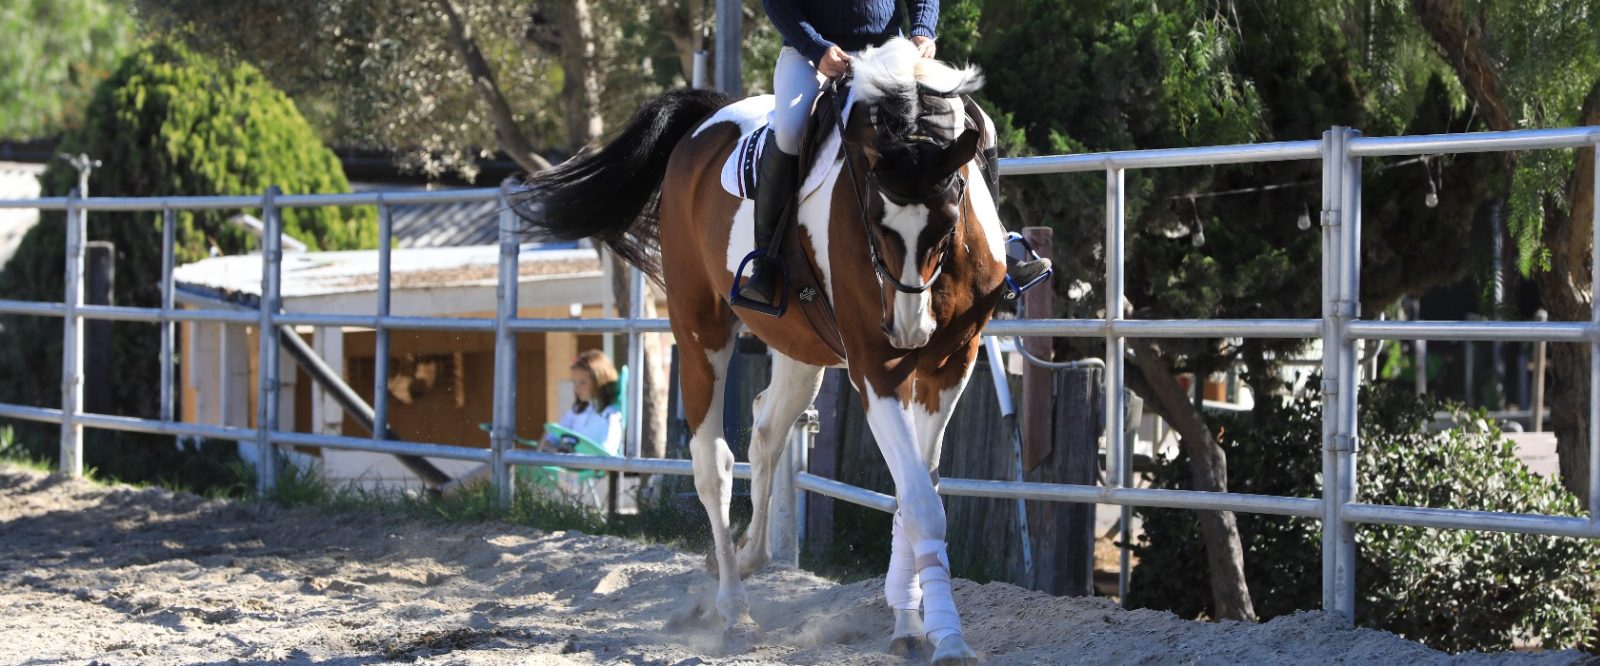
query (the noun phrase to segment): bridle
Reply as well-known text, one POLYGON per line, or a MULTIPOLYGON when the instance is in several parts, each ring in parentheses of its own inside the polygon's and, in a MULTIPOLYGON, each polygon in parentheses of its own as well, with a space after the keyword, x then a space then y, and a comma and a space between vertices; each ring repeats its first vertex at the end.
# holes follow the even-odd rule
MULTIPOLYGON (((944 264, 957 229, 964 220, 959 218, 936 246, 938 257, 933 274, 926 280, 915 286, 907 285, 896 278, 883 261, 876 235, 871 227, 867 200, 860 189, 852 150, 845 149, 844 160, 849 173, 849 178, 857 203, 871 261, 878 281, 881 304, 886 315, 889 311, 889 305, 883 297, 883 285, 887 283, 902 294, 922 294, 929 290, 942 274, 944 264)), ((946 179, 941 187, 933 193, 922 197, 906 197, 895 193, 878 182, 877 176, 868 170, 867 181, 870 188, 880 193, 888 200, 898 206, 910 206, 944 199, 954 188, 959 202, 965 195, 966 179, 959 170, 946 179)), ((848 120, 844 113, 840 84, 846 77, 838 77, 829 81, 833 89, 831 96, 842 142, 848 144, 844 136, 848 120)), ((932 138, 914 134, 909 140, 921 142, 933 143, 932 138)), ((908 248, 914 248, 913 241, 907 241, 908 248)), ((958 206, 962 218, 966 212, 958 206)))

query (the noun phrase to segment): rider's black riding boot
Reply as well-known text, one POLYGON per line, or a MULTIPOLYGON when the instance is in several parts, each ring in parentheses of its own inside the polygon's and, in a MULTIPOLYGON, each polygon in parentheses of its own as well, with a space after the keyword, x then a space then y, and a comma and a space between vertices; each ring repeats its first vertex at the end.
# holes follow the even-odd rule
MULTIPOLYGON (((754 215, 754 236, 756 249, 770 251, 775 232, 786 209, 794 199, 798 187, 797 174, 799 157, 785 153, 777 145, 775 135, 768 133, 761 153, 760 174, 758 179, 754 215)), ((779 257, 770 255, 764 259, 752 262, 751 277, 741 285, 739 296, 774 306, 778 300, 779 257)))
MULTIPOLYGON (((1007 274, 1019 288, 1028 284, 1051 267, 1051 261, 1047 258, 1016 260, 1007 254, 1007 274)), ((982 150, 984 162, 984 175, 991 194, 991 198, 997 209, 999 204, 999 193, 998 151, 992 147, 982 150)))

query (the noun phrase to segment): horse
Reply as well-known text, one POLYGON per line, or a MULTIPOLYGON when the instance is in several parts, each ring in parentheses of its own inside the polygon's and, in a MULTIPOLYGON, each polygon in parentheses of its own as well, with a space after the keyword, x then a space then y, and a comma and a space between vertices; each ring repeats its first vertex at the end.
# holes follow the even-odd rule
POLYGON ((535 235, 565 239, 593 238, 664 286, 672 332, 680 348, 682 405, 689 429, 695 488, 711 522, 715 548, 707 559, 726 646, 756 635, 743 580, 768 563, 767 528, 773 477, 792 426, 817 396, 825 368, 844 366, 863 403, 867 420, 892 476, 898 501, 885 594, 896 621, 889 649, 898 654, 930 654, 935 665, 977 664, 977 657, 963 636, 952 590, 946 546, 946 517, 936 486, 943 433, 979 354, 981 333, 1004 294, 1005 238, 990 189, 984 185, 979 145, 993 146, 994 125, 966 96, 982 87, 981 71, 920 57, 909 41, 897 38, 853 60, 851 104, 840 119, 841 149, 802 169, 823 169, 821 186, 802 196, 794 215, 805 254, 834 310, 842 356, 795 310, 775 317, 729 306, 741 259, 753 249, 753 202, 731 195, 719 183, 720 169, 769 98, 738 101, 723 93, 697 89, 671 90, 645 103, 613 142, 528 177, 515 207, 535 235), (723 386, 741 326, 765 342, 773 354, 771 383, 753 402, 755 417, 750 445, 753 515, 742 540, 735 545, 729 523, 734 457, 723 437, 723 386))

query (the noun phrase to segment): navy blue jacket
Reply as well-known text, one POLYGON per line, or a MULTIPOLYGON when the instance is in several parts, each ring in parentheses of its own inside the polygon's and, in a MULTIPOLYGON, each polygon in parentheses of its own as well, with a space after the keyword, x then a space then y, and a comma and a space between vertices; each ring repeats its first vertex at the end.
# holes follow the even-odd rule
MULTIPOLYGON (((881 44, 901 31, 906 20, 898 0, 763 0, 764 9, 783 37, 785 45, 793 47, 813 63, 819 62, 829 48, 836 45, 847 51, 855 51, 881 44)), ((939 0, 906 0, 911 12, 911 36, 935 37, 939 8, 939 0)))

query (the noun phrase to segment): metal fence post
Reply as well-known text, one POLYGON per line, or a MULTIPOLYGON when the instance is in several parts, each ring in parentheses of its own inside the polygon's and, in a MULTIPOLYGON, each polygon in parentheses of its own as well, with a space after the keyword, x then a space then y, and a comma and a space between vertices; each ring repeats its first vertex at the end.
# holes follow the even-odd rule
MULTIPOLYGON (((1589 481, 1587 497, 1591 521, 1600 524, 1600 384, 1595 383, 1600 380, 1600 308, 1591 302, 1591 324, 1589 348, 1590 356, 1590 398, 1588 423, 1589 465, 1589 481)), ((1596 135, 1591 142, 1592 151, 1594 187, 1591 191, 1591 242, 1592 252, 1600 252, 1600 135, 1596 135)), ((1600 260, 1591 260, 1591 293, 1600 288, 1600 260)))
POLYGON ((514 445, 516 421, 516 334, 510 326, 518 311, 519 244, 517 238, 516 216, 511 207, 507 192, 513 180, 509 178, 501 184, 498 197, 499 215, 499 243, 500 247, 497 298, 493 423, 491 442, 491 482, 497 503, 502 508, 509 508, 514 498, 513 481, 503 457, 514 445))
POLYGON ((1359 130, 1345 129, 1339 137, 1340 178, 1339 189, 1341 216, 1337 292, 1340 298, 1336 304, 1339 372, 1340 385, 1337 397, 1339 423, 1335 451, 1337 469, 1334 497, 1337 504, 1334 528, 1337 537, 1334 543, 1336 568, 1334 609, 1349 623, 1355 621, 1356 548, 1354 535, 1355 524, 1342 518, 1343 507, 1356 499, 1356 453, 1359 447, 1359 341, 1350 335, 1350 323, 1360 317, 1360 295, 1361 157, 1349 155, 1350 141, 1360 136, 1359 130))
POLYGON ((174 308, 174 292, 175 238, 176 214, 172 207, 162 207, 162 252, 160 340, 161 383, 160 390, 160 415, 162 421, 171 422, 175 419, 173 388, 174 390, 173 361, 175 338, 174 322, 170 319, 174 308))
POLYGON ((1322 568, 1322 606, 1325 611, 1335 611, 1337 604, 1338 554, 1337 541, 1338 505, 1336 493, 1338 469, 1336 451, 1339 384, 1337 380, 1339 369, 1335 351, 1339 346, 1336 311, 1338 276, 1338 233, 1340 200, 1338 192, 1342 128, 1337 126, 1323 133, 1321 148, 1322 194, 1321 226, 1322 358, 1321 400, 1323 501, 1321 550, 1322 568))
POLYGON ((1124 293, 1124 279, 1125 169, 1113 167, 1106 170, 1106 240, 1105 261, 1106 265, 1105 404, 1105 446, 1107 462, 1106 485, 1112 488, 1122 487, 1126 475, 1122 472, 1129 463, 1125 458, 1125 358, 1126 341, 1115 329, 1115 324, 1123 318, 1122 305, 1124 293))
POLYGON ((742 28, 743 23, 742 4, 739 0, 716 0, 715 29, 715 84, 718 89, 731 94, 742 96, 741 66, 742 28))
POLYGON ((262 238, 262 286, 259 305, 258 344, 257 476, 257 492, 264 497, 275 488, 278 475, 278 458, 270 436, 277 429, 279 386, 279 347, 275 317, 280 308, 281 272, 281 238, 283 226, 276 198, 282 193, 276 185, 269 187, 263 197, 262 207, 265 227, 262 238))
POLYGON ((771 487, 767 540, 772 561, 798 567, 799 549, 799 529, 800 521, 799 508, 804 504, 796 481, 818 418, 815 409, 809 409, 792 425, 788 432, 783 454, 778 461, 771 487))
POLYGON ((83 472, 82 445, 83 428, 78 418, 82 413, 84 390, 82 378, 84 322, 78 311, 84 300, 84 279, 86 228, 86 212, 79 206, 84 190, 80 188, 70 192, 66 210, 66 252, 61 389, 61 425, 59 473, 69 478, 80 478, 83 472))
POLYGON ((639 457, 642 447, 642 425, 644 385, 647 374, 644 367, 645 357, 639 325, 644 313, 644 299, 652 296, 645 286, 644 273, 631 265, 626 268, 629 273, 628 297, 629 301, 626 326, 628 345, 628 365, 630 376, 626 389, 628 409, 624 455, 630 458, 639 457))
POLYGON ((380 192, 378 201, 379 235, 378 258, 378 288, 376 312, 379 319, 375 334, 373 402, 373 424, 371 435, 376 442, 388 438, 389 406, 387 383, 390 371, 390 331, 383 319, 391 315, 391 271, 392 211, 380 192))

